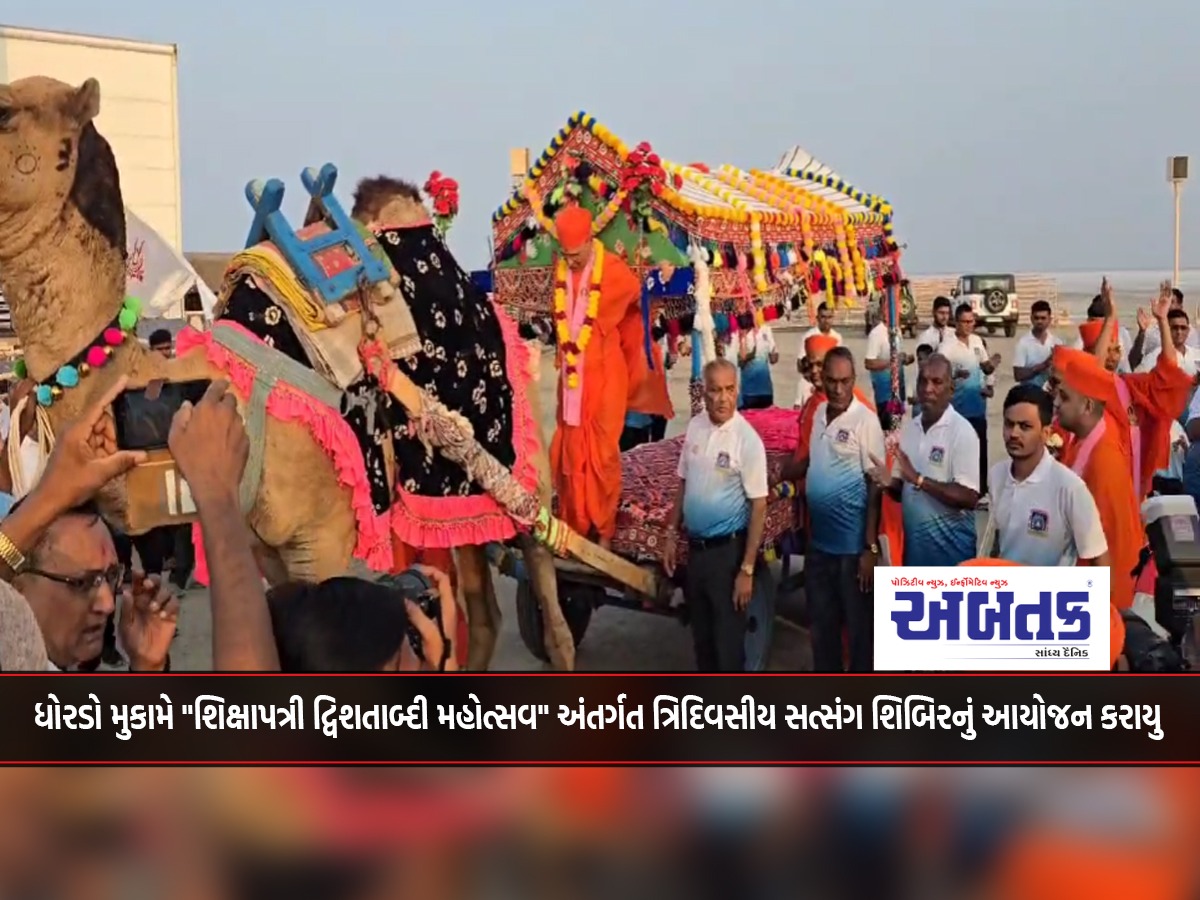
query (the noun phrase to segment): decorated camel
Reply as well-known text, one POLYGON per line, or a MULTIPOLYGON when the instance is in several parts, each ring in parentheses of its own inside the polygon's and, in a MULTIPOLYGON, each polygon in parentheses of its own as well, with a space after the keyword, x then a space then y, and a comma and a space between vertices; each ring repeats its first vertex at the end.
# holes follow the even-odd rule
MULTIPOLYGON (((471 669, 486 668, 494 647, 499 618, 483 544, 515 538, 520 541, 546 623, 546 649, 556 668, 573 668, 574 645, 558 604, 552 547, 576 546, 549 513, 549 474, 536 404, 536 361, 508 319, 477 291, 449 253, 414 187, 381 178, 361 185, 351 226, 330 196, 335 172, 306 175, 313 200, 308 226, 293 234, 280 222, 278 182, 249 189, 256 214, 249 249, 234 259, 223 286, 217 324, 207 333, 183 331, 174 360, 149 351, 136 340, 138 301, 125 297, 125 218, 115 157, 92 121, 99 111, 99 85, 92 79, 77 88, 44 77, 0 86, 0 279, 25 356, 23 363, 52 429, 60 429, 123 373, 133 387, 227 377, 240 400, 253 447, 241 495, 265 576, 273 583, 389 568, 393 539, 415 547, 454 547, 469 620, 471 669), (323 248, 298 275, 284 243, 323 248), (300 288, 346 285, 348 266, 358 274, 341 300, 300 288), (326 240, 331 229, 343 236, 342 244, 326 240)), ((117 482, 100 497, 103 514, 116 524, 126 521, 124 482, 117 482)))

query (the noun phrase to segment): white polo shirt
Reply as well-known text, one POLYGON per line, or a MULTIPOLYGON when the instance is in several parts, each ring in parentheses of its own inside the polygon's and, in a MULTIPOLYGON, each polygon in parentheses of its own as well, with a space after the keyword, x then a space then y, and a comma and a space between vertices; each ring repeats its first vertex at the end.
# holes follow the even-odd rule
POLYGON ((966 370, 966 378, 954 378, 953 408, 968 419, 980 419, 986 417, 986 400, 982 393, 986 380, 980 364, 988 358, 988 351, 979 335, 971 333, 965 343, 954 333, 948 333, 938 351, 950 362, 953 370, 966 370))
MULTIPOLYGON (((1025 368, 1042 364, 1051 357, 1055 347, 1062 344, 1062 339, 1048 331, 1043 342, 1039 340, 1029 331, 1019 339, 1014 350, 1013 363, 1013 368, 1025 368)), ((1044 386, 1048 379, 1048 371, 1043 371, 1027 382, 1039 386, 1044 386)))
POLYGON ((917 337, 916 344, 918 348, 923 345, 929 346, 936 353, 942 341, 946 330, 953 331, 950 325, 940 329, 935 325, 930 325, 917 337))
POLYGON ((884 436, 876 413, 855 398, 844 413, 827 422, 828 402, 822 403, 815 413, 806 483, 806 495, 811 527, 809 542, 814 549, 832 555, 857 555, 863 552, 867 497, 867 473, 874 465, 872 456, 882 461, 885 457, 884 436))
MULTIPOLYGON (((1189 375, 1194 377, 1200 369, 1200 350, 1190 346, 1185 346, 1185 352, 1181 354, 1172 347, 1179 368, 1189 375)), ((1145 354, 1142 361, 1137 370, 1141 374, 1152 370, 1162 352, 1160 347, 1145 354)))
MULTIPOLYGON (((976 556, 977 542, 974 510, 948 507, 924 491, 906 482, 903 487, 902 504, 904 531, 904 565, 955 566, 976 556)), ((979 438, 972 425, 949 406, 940 419, 926 432, 919 417, 905 421, 900 434, 900 448, 908 457, 919 475, 936 482, 957 484, 978 492, 980 483, 979 438)), ((893 464, 892 478, 899 477, 899 469, 893 464)))
MULTIPOLYGON (((1099 513, 1090 491, 1081 478, 1046 452, 1042 460, 1028 478, 1021 482, 1013 480, 1010 461, 1002 461, 991 468, 989 479, 989 497, 998 545, 997 557, 1029 566, 1072 566, 1082 559, 1094 559, 1107 551, 1108 547, 1099 513)), ((990 555, 991 548, 983 548, 983 555, 990 555)))
POLYGON ((731 419, 718 427, 705 412, 693 417, 689 422, 677 471, 679 478, 684 479, 683 524, 689 536, 695 538, 713 538, 732 534, 745 529, 749 523, 750 501, 768 496, 767 460, 764 444, 755 429, 736 411, 731 419))

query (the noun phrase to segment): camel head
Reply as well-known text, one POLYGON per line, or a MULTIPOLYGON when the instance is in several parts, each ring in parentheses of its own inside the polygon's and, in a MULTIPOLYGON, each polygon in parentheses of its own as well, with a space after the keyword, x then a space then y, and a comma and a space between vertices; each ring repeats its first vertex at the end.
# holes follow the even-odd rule
POLYGON ((401 180, 384 176, 360 180, 354 195, 353 217, 368 227, 413 225, 430 220, 430 214, 422 199, 420 191, 415 185, 401 180))
POLYGON ((125 250, 124 215, 115 161, 111 149, 92 124, 100 105, 99 84, 91 78, 77 88, 47 77, 34 77, 0 85, 0 260, 20 253, 61 221, 69 204, 73 204, 90 224, 123 255, 125 250))

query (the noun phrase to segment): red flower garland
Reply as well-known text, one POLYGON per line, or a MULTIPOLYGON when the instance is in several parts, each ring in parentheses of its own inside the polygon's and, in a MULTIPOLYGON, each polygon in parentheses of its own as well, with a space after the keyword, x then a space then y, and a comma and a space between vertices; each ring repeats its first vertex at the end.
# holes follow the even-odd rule
MULTIPOLYGON (((629 152, 621 171, 619 181, 619 188, 628 194, 624 205, 628 211, 631 207, 631 197, 640 189, 644 187, 655 197, 661 197, 668 183, 666 172, 662 165, 661 158, 654 152, 648 142, 642 142, 629 152)), ((677 175, 674 181, 676 187, 681 186, 682 181, 677 175)))
POLYGON ((449 219, 456 217, 459 210, 459 186, 456 180, 444 176, 436 170, 429 177, 424 186, 425 193, 431 198, 434 214, 440 218, 449 219))

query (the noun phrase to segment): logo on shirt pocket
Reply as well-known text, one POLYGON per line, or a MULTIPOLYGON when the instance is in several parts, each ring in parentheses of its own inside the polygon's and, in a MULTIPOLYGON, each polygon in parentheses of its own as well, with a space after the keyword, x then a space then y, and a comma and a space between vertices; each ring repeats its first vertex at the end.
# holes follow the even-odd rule
POLYGON ((836 435, 836 443, 848 443, 850 436, 850 432, 846 429, 839 429, 836 435))
POLYGON ((944 462, 945 454, 945 448, 936 446, 931 449, 929 456, 930 463, 936 465, 940 465, 944 462))
POLYGON ((1030 511, 1027 528, 1029 533, 1038 536, 1045 536, 1048 531, 1049 523, 1049 514, 1045 511, 1035 509, 1030 511))
POLYGON ((729 453, 723 451, 718 453, 716 461, 716 464, 719 469, 729 469, 731 462, 729 453))

